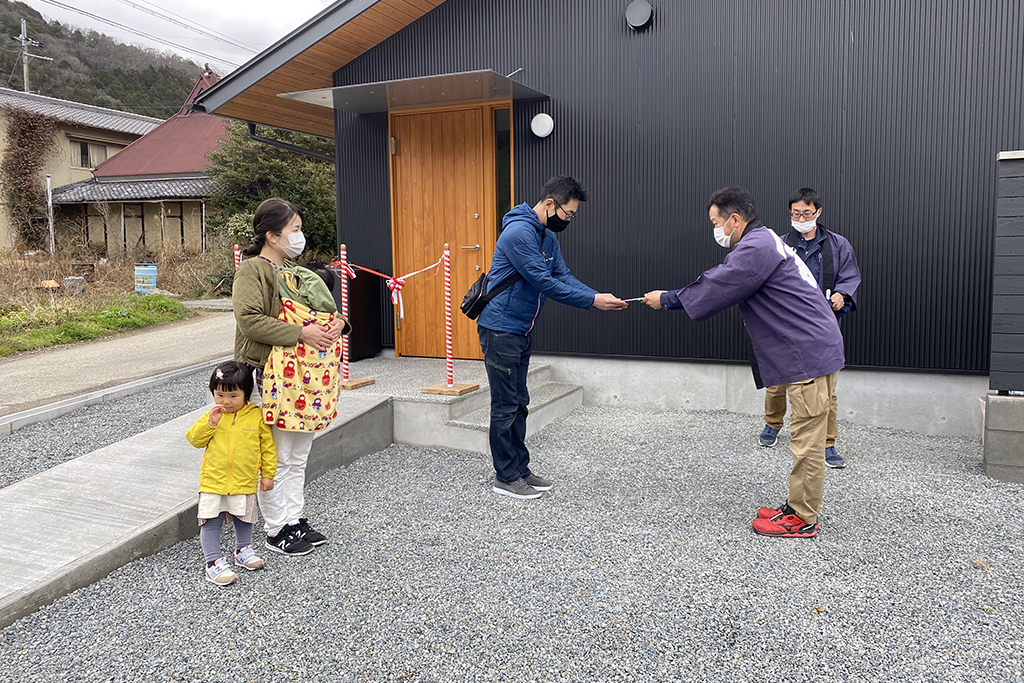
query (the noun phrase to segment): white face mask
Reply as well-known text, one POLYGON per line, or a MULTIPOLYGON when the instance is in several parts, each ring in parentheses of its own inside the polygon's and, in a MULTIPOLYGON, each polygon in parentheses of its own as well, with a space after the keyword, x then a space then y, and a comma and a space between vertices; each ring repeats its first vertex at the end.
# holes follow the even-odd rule
POLYGON ((725 235, 725 227, 729 221, 728 219, 722 226, 714 228, 714 237, 716 242, 721 246, 725 248, 731 248, 731 235, 725 235))
POLYGON ((792 227, 800 233, 805 234, 809 232, 815 228, 816 224, 816 220, 812 219, 812 220, 801 222, 794 220, 791 221, 792 227))
POLYGON ((281 245, 282 250, 289 258, 294 258, 300 255, 304 250, 306 242, 303 232, 297 232, 289 235, 289 241, 287 244, 281 245))

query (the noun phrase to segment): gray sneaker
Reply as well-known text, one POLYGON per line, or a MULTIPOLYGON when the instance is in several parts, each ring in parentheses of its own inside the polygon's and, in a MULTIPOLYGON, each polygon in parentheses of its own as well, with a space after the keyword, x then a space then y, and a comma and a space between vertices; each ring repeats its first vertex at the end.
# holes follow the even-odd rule
POLYGON ((523 478, 524 481, 538 491, 543 492, 550 491, 553 487, 553 482, 544 479, 533 474, 530 474, 523 478))
POLYGON ((540 498, 542 493, 529 484, 522 477, 514 482, 506 483, 495 480, 493 488, 493 492, 503 495, 519 499, 533 499, 540 498))

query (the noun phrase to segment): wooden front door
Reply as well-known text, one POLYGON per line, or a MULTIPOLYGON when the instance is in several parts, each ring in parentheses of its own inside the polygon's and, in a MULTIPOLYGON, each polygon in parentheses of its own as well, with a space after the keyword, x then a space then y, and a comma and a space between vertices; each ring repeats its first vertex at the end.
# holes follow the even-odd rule
MULTIPOLYGON (((420 269, 440 259, 445 242, 450 245, 453 339, 454 358, 482 359, 475 323, 457 309, 468 287, 489 267, 497 236, 494 191, 492 105, 421 113, 394 113, 390 116, 394 274, 400 276, 420 269)), ((444 285, 442 269, 435 274, 433 270, 411 277, 403 289, 405 317, 399 321, 396 309, 396 356, 445 357, 444 285)))

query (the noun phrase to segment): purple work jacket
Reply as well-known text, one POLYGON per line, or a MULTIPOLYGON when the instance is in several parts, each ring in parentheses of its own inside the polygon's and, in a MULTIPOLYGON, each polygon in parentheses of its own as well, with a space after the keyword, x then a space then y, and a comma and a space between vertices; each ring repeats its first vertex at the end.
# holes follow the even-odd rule
POLYGON ((706 271, 690 286, 661 294, 662 307, 668 309, 683 308, 694 321, 700 322, 738 303, 751 341, 763 384, 769 386, 802 382, 840 370, 845 366, 843 341, 836 318, 808 268, 775 232, 753 220, 721 264, 706 271))

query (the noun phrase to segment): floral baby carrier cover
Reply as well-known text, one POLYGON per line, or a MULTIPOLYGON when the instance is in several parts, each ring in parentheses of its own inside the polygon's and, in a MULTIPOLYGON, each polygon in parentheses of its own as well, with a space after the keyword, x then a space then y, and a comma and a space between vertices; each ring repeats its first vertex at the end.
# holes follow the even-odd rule
MULTIPOLYGON (((313 432, 325 430, 337 415, 341 350, 340 339, 325 351, 320 351, 299 341, 295 347, 274 346, 265 366, 262 397, 265 421, 287 431, 302 431, 313 432)), ((333 313, 312 310, 295 300, 283 298, 278 319, 287 323, 305 325, 314 324, 325 325, 336 319, 333 313)))

